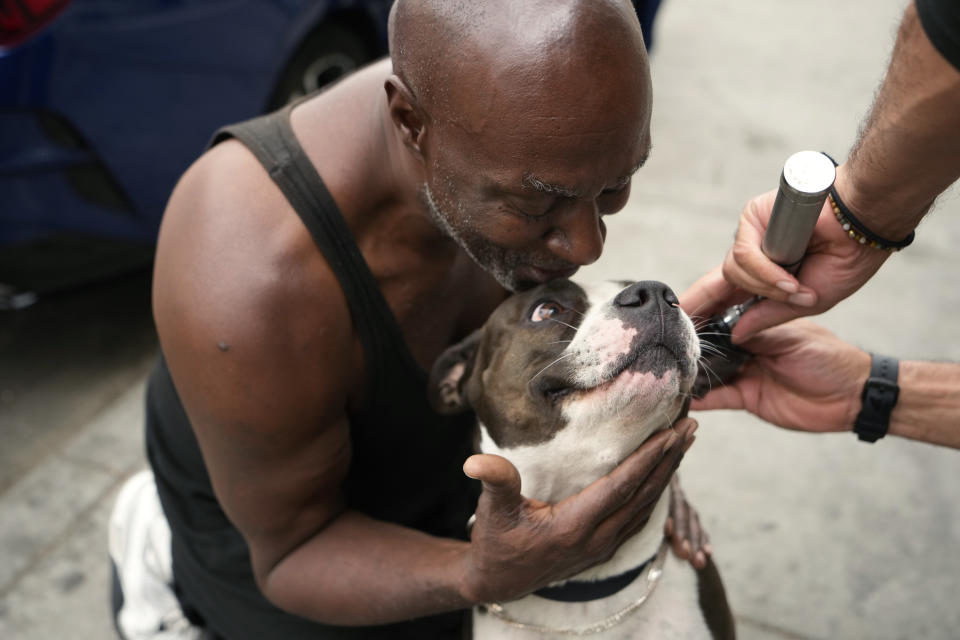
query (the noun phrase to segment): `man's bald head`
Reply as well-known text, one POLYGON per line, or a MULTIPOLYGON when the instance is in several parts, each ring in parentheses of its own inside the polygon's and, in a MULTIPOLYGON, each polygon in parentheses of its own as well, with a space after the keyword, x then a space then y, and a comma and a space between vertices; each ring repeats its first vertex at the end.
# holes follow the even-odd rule
POLYGON ((629 0, 396 0, 390 19, 391 55, 394 75, 386 80, 388 111, 394 130, 415 159, 422 200, 437 226, 510 290, 570 273, 600 257, 605 235, 603 217, 623 209, 629 195, 630 178, 650 151, 651 86, 648 62, 640 26, 629 0))
POLYGON ((542 92, 557 101, 557 89, 572 82, 576 92, 590 96, 609 93, 605 88, 621 94, 634 83, 642 83, 649 94, 647 57, 639 23, 630 2, 626 0, 414 0, 396 0, 390 15, 390 53, 394 71, 406 84, 420 104, 433 118, 460 117, 463 107, 489 107, 493 93, 524 96, 542 92))

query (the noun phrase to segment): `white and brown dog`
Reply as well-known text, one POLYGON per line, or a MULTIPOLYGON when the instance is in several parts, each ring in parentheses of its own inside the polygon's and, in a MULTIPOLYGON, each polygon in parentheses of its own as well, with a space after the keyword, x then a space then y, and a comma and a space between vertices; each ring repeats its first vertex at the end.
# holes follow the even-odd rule
MULTIPOLYGON (((485 326, 438 358, 430 379, 434 406, 447 413, 473 408, 479 423, 478 452, 502 455, 518 467, 524 496, 554 503, 571 496, 610 471, 655 432, 669 427, 685 408, 701 349, 693 326, 670 289, 660 282, 608 283, 586 287, 561 279, 509 297, 491 316, 485 326)), ((518 600, 479 607, 473 613, 473 637, 479 640, 593 635, 604 638, 733 638, 733 625, 720 577, 712 563, 699 572, 667 551, 663 533, 669 507, 669 491, 663 494, 644 528, 625 542, 610 560, 518 600)))

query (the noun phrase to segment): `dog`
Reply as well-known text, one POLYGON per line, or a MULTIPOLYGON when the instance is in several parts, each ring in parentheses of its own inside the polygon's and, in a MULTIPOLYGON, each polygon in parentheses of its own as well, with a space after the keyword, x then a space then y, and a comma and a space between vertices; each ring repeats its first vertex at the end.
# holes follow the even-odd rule
MULTIPOLYGON (((655 281, 578 284, 566 279, 549 282, 507 298, 493 313, 483 327, 441 355, 431 372, 429 387, 434 408, 446 414, 472 409, 477 417, 477 451, 505 456, 519 470, 524 496, 554 503, 573 495, 613 469, 651 435, 669 426, 685 412, 700 353, 696 330, 668 286, 655 281)), ((644 527, 620 547, 610 560, 517 600, 473 608, 473 636, 476 640, 566 637, 587 634, 603 638, 734 638, 733 622, 720 578, 713 563, 698 571, 669 553, 663 532, 669 509, 669 493, 665 491, 644 527)))

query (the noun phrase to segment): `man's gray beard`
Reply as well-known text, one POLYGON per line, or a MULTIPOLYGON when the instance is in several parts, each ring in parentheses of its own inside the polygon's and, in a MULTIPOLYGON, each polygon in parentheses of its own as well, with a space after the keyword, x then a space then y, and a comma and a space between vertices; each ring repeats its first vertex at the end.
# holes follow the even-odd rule
POLYGON ((463 228, 459 229, 451 222, 454 218, 442 210, 433 195, 428 185, 424 182, 420 191, 424 203, 435 225, 438 229, 457 243, 476 264, 489 274, 504 288, 513 292, 518 291, 518 283, 515 270, 520 263, 519 256, 511 254, 508 250, 498 247, 467 229, 465 225, 469 223, 469 218, 458 205, 459 219, 464 220, 463 228))

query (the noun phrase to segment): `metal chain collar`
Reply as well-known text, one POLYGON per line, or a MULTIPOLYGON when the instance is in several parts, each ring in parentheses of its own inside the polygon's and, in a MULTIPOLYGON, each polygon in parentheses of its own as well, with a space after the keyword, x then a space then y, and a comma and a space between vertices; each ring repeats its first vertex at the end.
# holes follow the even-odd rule
POLYGON ((486 611, 506 624, 513 627, 539 633, 576 636, 587 636, 607 630, 619 624, 643 605, 653 591, 662 575, 662 571, 669 547, 668 542, 664 539, 654 559, 649 563, 645 573, 637 579, 645 582, 645 587, 641 596, 619 611, 595 623, 580 627, 555 628, 522 622, 511 617, 500 603, 490 603, 485 605, 486 611))

